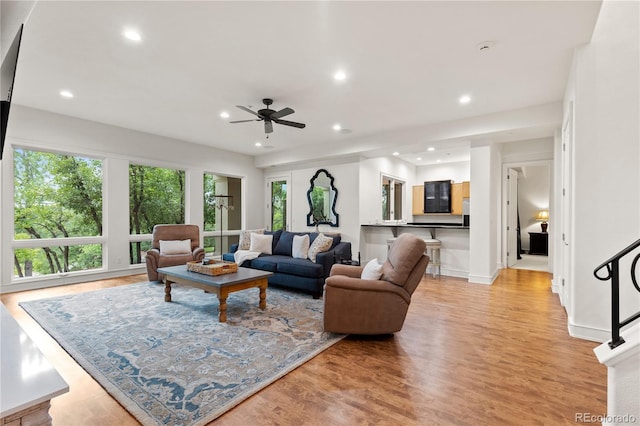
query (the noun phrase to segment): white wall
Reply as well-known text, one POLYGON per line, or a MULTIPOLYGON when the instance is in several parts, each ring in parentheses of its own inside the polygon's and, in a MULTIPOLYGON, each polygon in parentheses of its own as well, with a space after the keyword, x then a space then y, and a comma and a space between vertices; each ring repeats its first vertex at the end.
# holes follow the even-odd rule
POLYGON ((302 166, 297 169, 268 169, 265 173, 265 179, 286 175, 290 177, 288 192, 291 202, 291 210, 289 216, 290 230, 294 232, 310 232, 316 229, 312 226, 307 226, 307 215, 310 211, 306 193, 310 187, 310 180, 318 169, 326 169, 334 178, 334 185, 338 191, 335 209, 339 216, 339 226, 319 225, 320 232, 341 232, 342 240, 351 242, 353 255, 357 258, 357 254, 359 242, 359 229, 360 225, 358 212, 359 186, 359 166, 357 162, 343 163, 336 161, 302 166))
MULTIPOLYGON (((361 224, 372 224, 382 221, 382 202, 381 179, 382 174, 400 179, 405 181, 403 199, 403 215, 406 220, 411 220, 411 184, 415 178, 415 166, 394 157, 379 157, 370 159, 364 159, 360 160, 359 181, 359 218, 361 224)), ((378 258, 379 260, 386 259, 387 251, 387 239, 394 237, 390 229, 361 227, 360 232, 360 248, 362 261, 378 258)))
POLYGON ((433 164, 416 167, 416 178, 413 185, 419 185, 426 181, 437 180, 451 180, 457 183, 470 180, 470 161, 460 161, 462 162, 457 162, 433 164))
MULTIPOLYGON (((591 43, 576 52, 570 84, 565 99, 565 113, 569 113, 571 102, 575 107, 575 123, 573 169, 573 184, 569 192, 574 204, 572 238, 569 242, 573 250, 574 262, 569 283, 573 315, 569 315, 569 331, 575 336, 601 340, 609 338, 610 322, 610 284, 595 279, 592 272, 596 266, 635 240, 640 236, 640 194, 639 185, 640 131, 638 125, 640 114, 640 35, 639 30, 640 2, 603 1, 591 43)), ((621 318, 626 317, 640 309, 640 297, 627 278, 623 278, 621 286, 621 318)), ((629 265, 627 261, 620 269, 628 277, 629 265)))
POLYGON ((0 164, 2 195, 0 199, 2 216, 0 243, 2 248, 0 280, 2 284, 1 291, 40 287, 92 280, 135 272, 141 272, 139 267, 132 268, 127 265, 129 228, 128 221, 128 165, 130 161, 142 164, 186 170, 186 201, 187 223, 196 223, 202 228, 203 215, 202 176, 204 171, 243 178, 244 227, 259 227, 263 225, 263 171, 254 166, 252 157, 163 137, 19 106, 12 105, 11 124, 8 128, 5 156, 0 164), (11 241, 13 236, 12 221, 13 202, 12 197, 12 146, 77 154, 104 159, 104 167, 109 172, 105 186, 104 211, 106 244, 104 248, 107 257, 104 265, 106 270, 98 274, 90 273, 82 277, 70 273, 67 278, 48 277, 18 285, 10 285, 13 273, 11 241))
POLYGON ((469 232, 469 282, 484 284, 492 284, 499 272, 498 255, 500 247, 499 233, 501 193, 501 165, 500 146, 486 142, 479 142, 472 145, 471 149, 470 198, 470 208, 471 224, 469 232))
POLYGON ((381 157, 372 159, 353 157, 345 157, 318 162, 310 162, 303 165, 274 167, 265 170, 265 180, 271 177, 290 176, 289 194, 292 202, 290 220, 292 231, 310 231, 315 228, 306 225, 306 219, 309 209, 306 193, 310 185, 310 180, 319 168, 326 169, 335 179, 334 184, 339 191, 335 209, 340 216, 339 227, 331 227, 327 225, 320 225, 320 230, 327 232, 340 232, 344 241, 351 241, 353 258, 357 258, 360 251, 362 261, 377 257, 381 259, 386 258, 386 239, 393 237, 389 229, 363 229, 360 224, 373 224, 382 220, 382 206, 381 175, 383 174, 401 179, 407 182, 403 196, 404 203, 403 210, 405 219, 411 220, 411 184, 415 178, 415 166, 394 157, 381 157))

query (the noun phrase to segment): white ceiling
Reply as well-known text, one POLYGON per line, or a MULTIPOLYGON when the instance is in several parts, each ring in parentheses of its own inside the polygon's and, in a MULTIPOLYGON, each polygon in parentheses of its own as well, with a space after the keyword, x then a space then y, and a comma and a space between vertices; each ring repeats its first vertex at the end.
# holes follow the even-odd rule
POLYGON ((420 165, 450 153, 446 161, 463 158, 474 135, 467 132, 443 132, 436 129, 465 127, 478 117, 491 117, 500 132, 485 131, 481 137, 502 141, 550 136, 562 117, 522 123, 507 112, 555 105, 562 100, 574 48, 590 41, 600 6, 600 1, 531 1, 315 2, 129 1, 107 2, 71 2, 39 1, 25 24, 13 100, 18 104, 257 156, 256 163, 263 166, 308 160, 341 151, 368 156, 400 152, 402 158, 420 165), (264 97, 274 98, 273 110, 291 106, 296 112, 284 119, 306 123, 304 130, 274 124, 274 132, 267 141, 261 122, 230 124, 218 116, 221 111, 229 111, 232 121, 253 118, 234 106, 241 104, 258 110, 264 97), (124 28, 135 28, 143 35, 139 44, 122 37, 124 28), (346 71, 347 80, 338 83, 331 77, 338 68, 346 71), (491 49, 480 51, 477 44, 487 40, 495 42, 491 49), (58 95, 63 88, 72 91, 76 97, 67 100, 58 95), (457 99, 465 93, 472 97, 471 103, 462 106, 457 99), (331 127, 337 122, 350 131, 336 132, 331 127), (427 145, 437 147, 435 152, 425 153, 427 145), (256 140, 269 147, 256 149, 256 140))

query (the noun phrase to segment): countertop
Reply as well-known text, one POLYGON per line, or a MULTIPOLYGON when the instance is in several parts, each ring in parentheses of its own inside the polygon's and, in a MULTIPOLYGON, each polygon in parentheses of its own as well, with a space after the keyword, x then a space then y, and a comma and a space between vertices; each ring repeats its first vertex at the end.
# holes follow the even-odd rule
POLYGON ((460 224, 446 223, 420 223, 411 222, 407 223, 391 223, 369 224, 363 224, 360 226, 371 227, 385 227, 396 228, 400 227, 407 228, 415 228, 438 229, 469 229, 469 226, 465 226, 460 224))
POLYGON ((8 416, 51 399, 68 391, 68 385, 35 344, 22 329, 11 315, 4 305, 0 303, 0 318, 2 344, 0 345, 1 363, 0 387, 2 390, 0 400, 0 418, 8 416))

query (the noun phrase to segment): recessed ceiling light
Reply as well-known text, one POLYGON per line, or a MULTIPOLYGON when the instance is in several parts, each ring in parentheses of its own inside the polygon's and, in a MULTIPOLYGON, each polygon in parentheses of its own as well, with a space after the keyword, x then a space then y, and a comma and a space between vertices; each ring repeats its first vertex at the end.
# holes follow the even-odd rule
POLYGON ((392 155, 394 156, 398 156, 399 154, 399 152, 395 151, 397 152, 393 152, 392 155))
POLYGON ((421 161, 423 159, 421 157, 417 157, 416 159, 417 161, 421 161))
POLYGON ((137 31, 130 29, 128 29, 124 31, 123 34, 127 39, 134 41, 141 41, 141 35, 137 31))
POLYGON ((427 150, 428 151, 433 152, 431 151, 435 151, 435 148, 433 147, 428 147, 427 150))
POLYGON ((459 98, 459 102, 462 104, 466 104, 470 102, 471 101, 471 97, 468 95, 464 95, 459 98))
POLYGON ((62 97, 68 98, 72 98, 75 96, 70 91, 66 90, 63 90, 59 92, 62 97))
POLYGON ((442 161, 439 159, 437 159, 436 162, 439 163, 442 161))
POLYGON ((338 81, 342 81, 346 79, 346 74, 344 71, 340 70, 333 74, 334 79, 338 81))
POLYGON ((230 116, 228 112, 224 111, 223 110, 220 114, 220 117, 224 119, 230 118, 228 117, 230 116))
POLYGON ((338 131, 340 131, 342 128, 340 124, 337 123, 333 125, 333 130, 338 131))
POLYGON ((262 143, 258 141, 259 142, 255 142, 255 146, 257 147, 261 147, 262 145, 262 143))

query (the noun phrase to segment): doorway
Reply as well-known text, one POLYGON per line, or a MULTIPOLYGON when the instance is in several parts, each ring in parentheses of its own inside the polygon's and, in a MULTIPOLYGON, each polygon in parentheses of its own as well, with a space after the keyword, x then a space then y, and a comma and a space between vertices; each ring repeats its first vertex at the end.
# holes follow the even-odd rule
POLYGON ((275 177, 267 179, 267 187, 269 196, 269 200, 267 206, 267 225, 268 223, 267 229, 271 231, 284 230, 289 230, 289 221, 290 201, 288 195, 289 181, 288 177, 275 177))
POLYGON ((550 238, 551 230, 545 217, 548 218, 551 198, 551 161, 539 161, 505 165, 504 175, 505 179, 504 190, 504 221, 506 228, 503 257, 504 263, 508 268, 544 271, 551 271, 549 259, 550 238))

